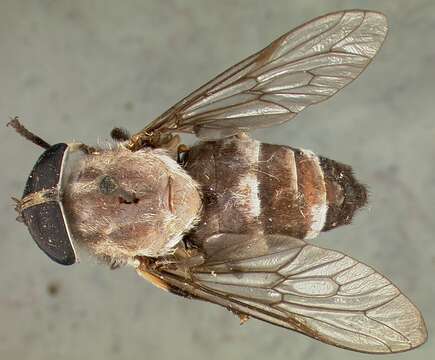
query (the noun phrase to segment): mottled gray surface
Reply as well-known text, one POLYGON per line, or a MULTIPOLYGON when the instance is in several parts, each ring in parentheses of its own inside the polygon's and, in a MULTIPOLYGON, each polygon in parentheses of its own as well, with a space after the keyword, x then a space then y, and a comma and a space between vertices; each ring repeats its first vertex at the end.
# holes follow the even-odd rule
MULTIPOLYGON (((4 123, 10 115, 20 115, 29 128, 38 130, 49 142, 74 139, 90 143, 106 139, 111 126, 120 125, 136 130, 180 98, 225 68, 262 47, 281 34, 307 20, 330 11, 347 8, 369 8, 383 11, 390 20, 390 33, 380 54, 360 79, 330 101, 304 111, 293 123, 258 133, 258 137, 266 141, 304 147, 352 165, 361 180, 370 185, 371 203, 367 210, 360 213, 353 225, 321 236, 316 243, 352 254, 383 272, 405 291, 422 310, 430 332, 429 342, 420 349, 393 357, 403 359, 428 359, 435 355, 433 336, 435 315, 434 300, 435 242, 434 238, 435 184, 434 160, 435 154, 434 86, 435 74, 435 4, 434 0, 410 1, 176 1, 0 0, 0 117, 4 123)), ((7 359, 244 359, 362 359, 368 356, 324 345, 300 335, 253 320, 241 327, 234 315, 213 305, 190 301, 166 294, 137 277, 130 268, 112 271, 82 256, 82 264, 69 268, 60 267, 49 261, 34 245, 25 227, 15 222, 10 197, 21 193, 27 176, 41 150, 16 136, 12 131, 1 128, 1 160, 0 323, 0 359, 7 359), (58 293, 50 295, 52 286, 58 286, 58 293)))

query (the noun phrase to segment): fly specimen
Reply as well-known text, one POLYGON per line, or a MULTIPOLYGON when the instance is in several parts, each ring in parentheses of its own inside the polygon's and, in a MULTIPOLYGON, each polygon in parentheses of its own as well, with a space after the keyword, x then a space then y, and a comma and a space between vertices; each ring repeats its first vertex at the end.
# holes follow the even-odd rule
POLYGON ((39 247, 54 260, 65 265, 77 262, 76 247, 80 245, 115 267, 125 263, 134 266, 139 274, 161 288, 177 294, 218 304, 234 312, 243 320, 252 317, 302 333, 329 344, 361 352, 386 353, 405 351, 421 345, 427 338, 426 327, 419 311, 389 280, 371 268, 341 253, 311 245, 307 241, 320 233, 351 222, 355 212, 367 203, 366 189, 353 176, 351 167, 317 155, 310 151, 285 146, 260 143, 247 135, 250 129, 274 126, 290 120, 306 107, 327 99, 356 78, 375 56, 386 36, 387 24, 385 17, 377 12, 353 10, 333 13, 317 18, 280 37, 264 49, 229 69, 178 103, 132 137, 121 128, 111 131, 117 145, 107 148, 90 147, 86 145, 61 143, 52 146, 28 131, 15 118, 10 124, 22 135, 47 149, 37 162, 27 182, 22 199, 17 201, 17 210, 39 247), (175 133, 194 133, 201 141, 189 149, 175 133))

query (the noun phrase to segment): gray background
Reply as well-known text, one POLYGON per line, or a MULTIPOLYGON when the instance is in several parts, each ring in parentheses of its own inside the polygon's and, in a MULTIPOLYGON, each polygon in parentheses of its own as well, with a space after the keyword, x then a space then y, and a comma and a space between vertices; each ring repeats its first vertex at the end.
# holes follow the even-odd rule
MULTIPOLYGON (((365 8, 383 11, 390 20, 390 33, 380 54, 359 80, 328 102, 306 110, 293 122, 281 127, 258 132, 257 137, 265 141, 303 147, 352 165, 361 180, 370 185, 371 201, 367 209, 359 213, 353 225, 323 235, 314 242, 354 255, 387 275, 421 308, 431 333, 427 344, 420 349, 394 356, 401 359, 428 359, 435 354, 433 336, 435 315, 434 298, 435 242, 434 238, 435 186, 434 156, 435 1, 156 1, 108 1, 0 0, 0 116, 4 124, 11 115, 19 115, 28 127, 37 131, 50 142, 78 140, 90 144, 107 139, 110 128, 119 124, 136 131, 182 97, 227 67, 258 50, 283 33, 307 20, 327 12, 347 8, 365 8)), ((362 359, 368 356, 324 345, 300 335, 253 320, 241 327, 233 315, 221 308, 168 295, 142 280, 129 268, 113 271, 84 256, 80 265, 68 268, 58 266, 48 260, 34 245, 25 227, 16 222, 10 196, 21 194, 26 177, 41 151, 3 127, 0 132, 1 189, 0 292, 0 359, 7 359, 232 359, 362 359), (49 294, 52 287, 58 287, 57 294, 49 294)))

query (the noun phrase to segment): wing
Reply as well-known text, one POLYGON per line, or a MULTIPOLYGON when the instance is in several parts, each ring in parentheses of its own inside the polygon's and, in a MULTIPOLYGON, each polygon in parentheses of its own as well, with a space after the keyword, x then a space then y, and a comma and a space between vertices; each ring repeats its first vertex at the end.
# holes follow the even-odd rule
POLYGON ((208 239, 204 246, 207 260, 203 265, 192 268, 187 276, 186 269, 169 267, 154 274, 160 279, 185 294, 223 306, 237 313, 251 316, 279 326, 297 331, 326 343, 356 351, 371 353, 389 353, 409 350, 423 344, 427 337, 426 327, 419 311, 390 281, 373 269, 341 253, 307 244, 303 241, 285 236, 271 236, 259 237, 247 247, 249 241, 241 235, 219 234, 208 239))
POLYGON ((369 63, 379 49, 387 33, 387 22, 385 16, 377 12, 353 10, 333 13, 317 18, 280 37, 262 50, 227 70, 205 85, 182 100, 150 124, 142 131, 147 133, 172 131, 196 133, 200 137, 208 139, 229 136, 237 132, 280 124, 291 119, 306 107, 327 99, 356 78, 369 63))

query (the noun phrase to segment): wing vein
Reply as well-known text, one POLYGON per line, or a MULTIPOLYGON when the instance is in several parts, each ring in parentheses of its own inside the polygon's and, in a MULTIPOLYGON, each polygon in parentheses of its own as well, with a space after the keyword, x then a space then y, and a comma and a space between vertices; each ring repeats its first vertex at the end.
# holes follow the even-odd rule
MULTIPOLYGON (((353 298, 358 297, 362 295, 367 295, 381 290, 392 285, 391 283, 388 283, 378 288, 371 289, 367 291, 363 292, 359 292, 355 295, 341 294, 339 295, 343 297, 353 298)), ((343 286, 339 285, 339 289, 343 288, 341 287, 343 286)), ((361 280, 360 278, 359 280, 361 280)))
MULTIPOLYGON (((319 37, 332 30, 338 26, 346 13, 346 11, 343 11, 341 15, 340 19, 337 20, 336 24, 335 24, 331 27, 325 30, 318 34, 313 35, 313 36, 297 45, 293 47, 283 54, 269 62, 270 63, 282 58, 282 57, 287 55, 289 53, 296 50, 304 45, 305 45, 310 41, 317 37, 319 37)), ((294 31, 298 29, 298 28, 287 33, 280 38, 287 37, 294 31)), ((303 58, 300 59, 304 59, 304 56, 303 58)))
MULTIPOLYGON (((323 323, 329 326, 335 327, 335 328, 361 335, 368 337, 383 344, 384 345, 392 352, 392 348, 384 341, 372 335, 363 333, 363 332, 347 329, 338 325, 330 323, 327 321, 323 320, 307 315, 302 315, 295 313, 290 313, 289 311, 289 314, 293 314, 294 315, 299 316, 323 323)), ((274 305, 272 307, 275 309, 274 305)))
POLYGON ((399 335, 407 340, 409 345, 412 346, 412 342, 409 338, 408 336, 394 328, 389 325, 385 324, 385 323, 373 318, 366 313, 365 312, 365 316, 375 322, 390 329, 392 331, 399 335))
MULTIPOLYGON (((342 255, 340 258, 335 259, 319 264, 313 266, 308 268, 308 269, 301 270, 297 272, 292 272, 290 276, 289 274, 289 277, 302 274, 305 272, 311 271, 324 266, 338 261, 346 257, 344 254, 339 254, 342 255)), ((281 269, 295 260, 296 260, 297 256, 292 261, 280 267, 277 271, 281 270, 281 269)), ((324 276, 329 278, 331 278, 328 276, 324 276)))
POLYGON ((270 103, 270 104, 278 106, 282 108, 288 112, 294 114, 296 113, 290 110, 290 109, 283 105, 273 101, 269 100, 263 98, 263 94, 259 99, 263 102, 270 103))
POLYGON ((375 309, 376 309, 385 305, 389 303, 397 298, 403 294, 399 291, 399 294, 396 295, 390 299, 385 301, 385 302, 378 304, 364 310, 365 315, 368 311, 375 309))

